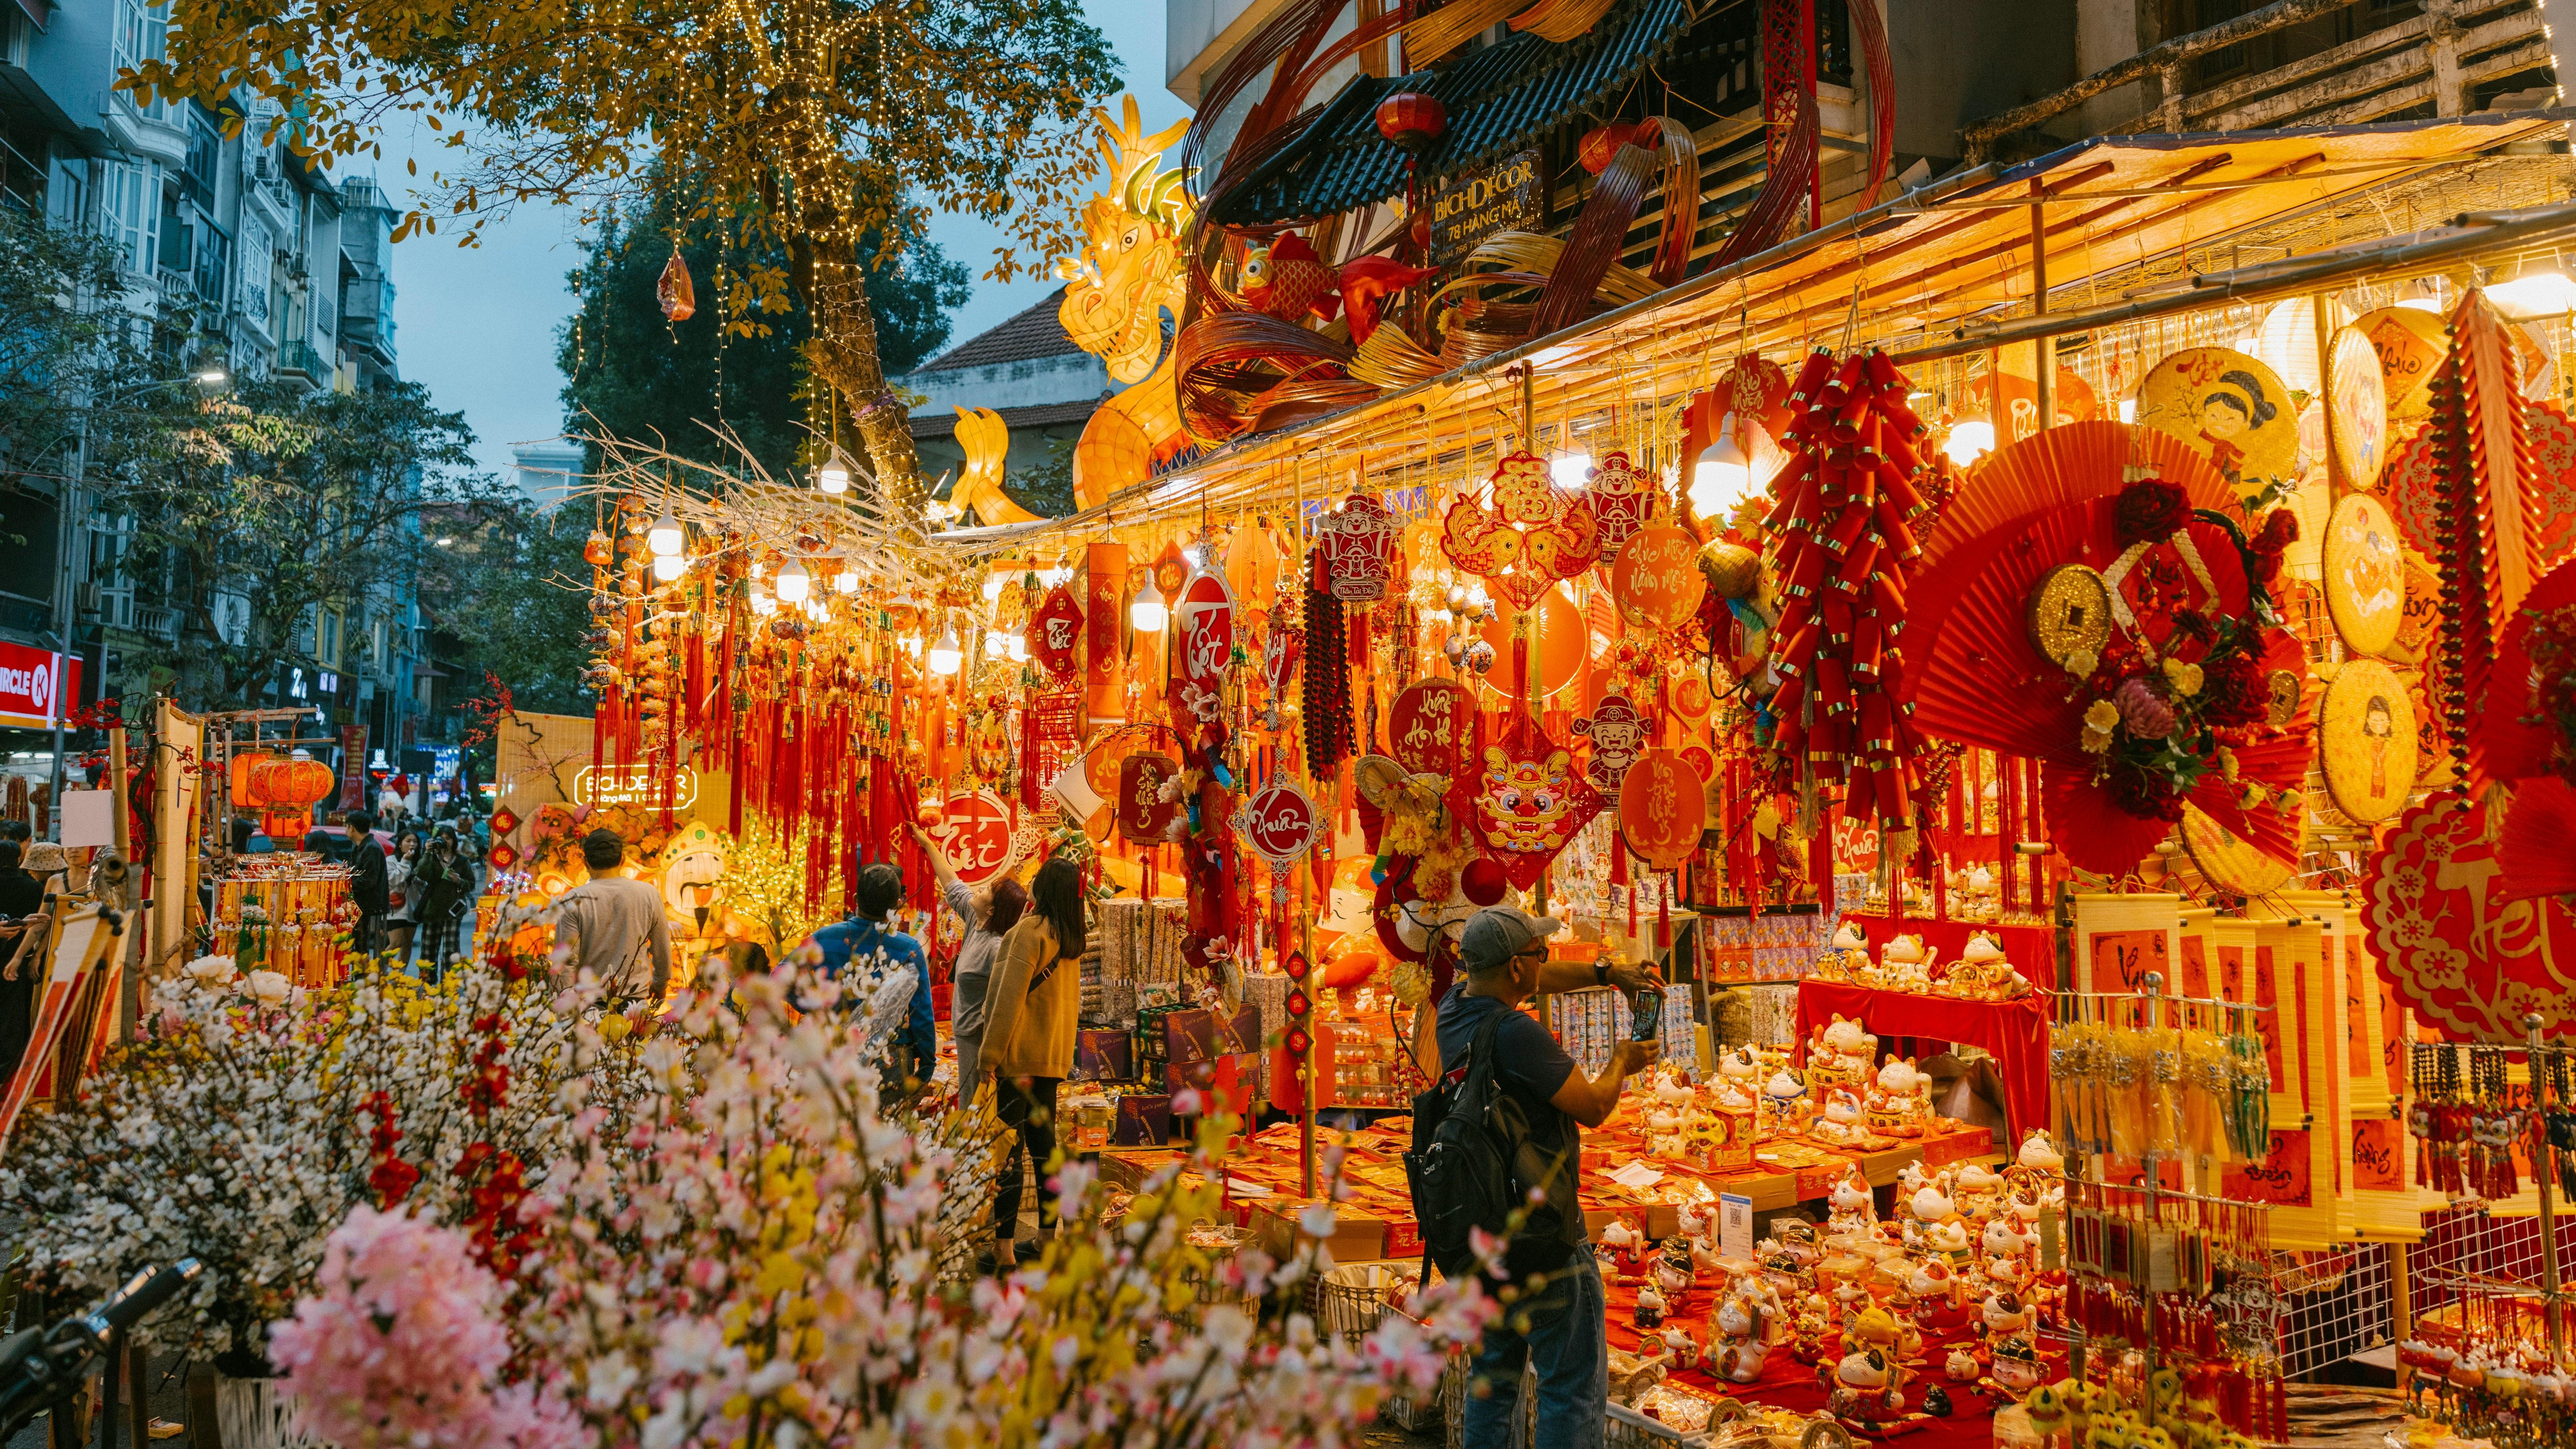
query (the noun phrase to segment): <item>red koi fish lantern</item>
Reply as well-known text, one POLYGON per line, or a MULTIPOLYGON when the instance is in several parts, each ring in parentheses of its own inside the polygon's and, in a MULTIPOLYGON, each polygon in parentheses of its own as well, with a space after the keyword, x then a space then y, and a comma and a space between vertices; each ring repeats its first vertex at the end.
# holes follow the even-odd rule
POLYGON ((1374 110, 1375 124, 1383 137, 1409 154, 1417 157, 1429 149, 1445 133, 1447 118, 1444 104, 1432 95, 1417 91, 1398 91, 1383 98, 1374 110))

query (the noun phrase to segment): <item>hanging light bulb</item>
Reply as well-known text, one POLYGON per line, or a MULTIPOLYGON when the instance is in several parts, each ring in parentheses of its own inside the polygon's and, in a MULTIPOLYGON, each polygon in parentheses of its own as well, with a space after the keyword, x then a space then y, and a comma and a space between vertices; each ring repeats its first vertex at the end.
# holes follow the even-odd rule
POLYGON ((859 586, 860 578, 854 562, 845 551, 836 555, 837 569, 832 581, 834 590, 843 594, 853 594, 859 586))
POLYGON ((945 629, 938 641, 928 649, 926 662, 933 672, 944 676, 957 674, 962 665, 962 654, 952 622, 945 629))
POLYGON ((775 612, 778 606, 775 598, 756 590, 750 594, 749 601, 752 611, 757 615, 765 617, 775 612))
POLYGON ((1716 440, 1695 459, 1687 493, 1694 513, 1704 519, 1725 518, 1752 490, 1751 459, 1738 438, 1737 415, 1729 411, 1721 422, 1716 440))
POLYGON ((678 555, 684 546, 685 538, 682 524, 667 510, 652 523, 647 535, 649 552, 658 559, 678 555))
POLYGON ((1140 589, 1133 598, 1129 611, 1131 624, 1138 632, 1159 633, 1164 629, 1167 613, 1165 602, 1149 573, 1140 589))
POLYGON ((1995 445, 1995 432, 1991 423, 1983 419, 1969 419, 1953 424, 1944 450, 1945 456, 1956 466, 1965 468, 1992 451, 1995 445))
POLYGON ((652 572, 657 582, 668 583, 679 579, 687 567, 686 557, 676 552, 668 553, 657 553, 652 560, 652 572))
POLYGON ((810 598, 801 606, 808 619, 816 623, 829 622, 829 608, 820 598, 810 598))
POLYGON ((1028 648, 1024 634, 1017 631, 1008 631, 1005 635, 1004 652, 1012 662, 1025 662, 1028 657, 1028 648))
POLYGON ((984 599, 989 603, 998 601, 1006 585, 1005 576, 996 573, 985 580, 982 591, 984 599))
POLYGON ((999 659, 1008 657, 1010 644, 1016 637, 1009 631, 989 627, 984 634, 984 653, 987 659, 999 659))
POLYGON ((831 455, 817 470, 815 477, 816 488, 823 493, 836 495, 845 493, 850 485, 850 471, 836 448, 831 455))
POLYGON ((805 601, 811 594, 811 579, 801 561, 790 559, 780 570, 775 582, 775 592, 782 602, 793 604, 805 601))
POLYGON ((1583 452, 1573 452, 1554 457, 1549 464, 1551 479, 1558 488, 1566 490, 1580 489, 1586 485, 1592 468, 1590 456, 1583 452))

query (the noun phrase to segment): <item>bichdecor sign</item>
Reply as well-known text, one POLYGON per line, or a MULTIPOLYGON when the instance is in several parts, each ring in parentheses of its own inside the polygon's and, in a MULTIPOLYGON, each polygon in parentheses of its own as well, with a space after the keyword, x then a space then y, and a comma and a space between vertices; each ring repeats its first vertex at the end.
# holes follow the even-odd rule
POLYGON ((1441 266, 1453 265, 1487 237, 1506 229, 1537 230, 1544 214, 1539 151, 1534 148, 1508 156, 1487 169, 1452 179, 1435 194, 1431 203, 1432 263, 1441 266))

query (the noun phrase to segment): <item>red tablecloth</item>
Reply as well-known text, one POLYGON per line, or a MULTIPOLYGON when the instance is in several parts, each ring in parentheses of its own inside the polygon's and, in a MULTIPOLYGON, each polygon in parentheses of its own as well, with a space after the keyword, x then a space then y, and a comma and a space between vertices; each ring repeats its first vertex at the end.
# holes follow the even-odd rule
POLYGON ((1799 982, 1796 1049, 1803 1063, 1804 1045, 1817 1027, 1838 1016, 1859 1021, 1866 1029, 1883 1038, 1894 1035, 1974 1044, 1994 1054, 2005 1087, 2007 1116, 2015 1139, 2049 1123, 2049 1016, 2045 997, 2036 992, 2012 1002, 1976 1002, 1810 979, 1799 982))
MULTIPOLYGON (((1943 1372, 1948 1344, 1971 1341, 1972 1335, 1964 1325, 1955 1331, 1927 1335, 1921 1361, 1913 1364, 1914 1378, 1905 1391, 1908 1409, 1921 1411, 1926 1387, 1941 1385, 1953 1404, 1953 1413, 1946 1418, 1917 1419, 1901 1441, 1915 1449, 1986 1449, 1992 1437, 1991 1415, 1998 1404, 1969 1385, 1950 1381, 1943 1372)), ((1699 1370, 1679 1371, 1670 1376, 1688 1386, 1805 1414, 1824 1407, 1826 1396, 1815 1365, 1799 1362, 1786 1342, 1772 1349, 1756 1382, 1738 1385, 1699 1370)), ((1624 1351, 1636 1353, 1644 1334, 1634 1326, 1635 1286, 1615 1282, 1604 1253, 1609 1344, 1624 1351)), ((1706 1340, 1713 1307, 1709 1287, 1694 1287, 1669 1309, 1666 1322, 1684 1322, 1695 1339, 1706 1340)), ((1839 1336, 1826 1337, 1826 1356, 1839 1359, 1839 1336)), ((2051 1365, 2051 1378, 2063 1365, 2051 1365)))

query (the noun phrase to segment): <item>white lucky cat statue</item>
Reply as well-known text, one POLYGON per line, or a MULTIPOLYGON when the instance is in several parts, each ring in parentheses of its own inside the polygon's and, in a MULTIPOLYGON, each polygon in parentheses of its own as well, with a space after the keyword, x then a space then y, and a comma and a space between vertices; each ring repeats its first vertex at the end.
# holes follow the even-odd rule
POLYGON ((1838 1234, 1869 1231, 1875 1224, 1875 1199, 1868 1184, 1856 1168, 1834 1183, 1829 1195, 1830 1215, 1827 1226, 1828 1233, 1838 1234))
POLYGON ((1929 1104, 1925 1091, 1929 1080, 1910 1059, 1892 1057, 1877 1070, 1876 1082, 1866 1099, 1871 1129, 1881 1135, 1908 1138, 1922 1135, 1929 1104))
POLYGON ((1919 935, 1908 934, 1895 937, 1883 946, 1880 952, 1879 975, 1882 989, 1922 992, 1928 985, 1929 955, 1919 935))
POLYGON ((1830 981, 1854 981, 1860 979, 1868 963, 1866 935, 1856 922, 1844 921, 1831 938, 1830 949, 1819 958, 1816 974, 1822 979, 1830 981))
POLYGON ((1887 1414, 1901 1410, 1904 1402, 1900 1378, 1885 1350, 1871 1348, 1848 1353, 1832 1366, 1826 1381, 1829 1410, 1839 1417, 1887 1414))
POLYGON ((1714 1204, 1692 1199, 1676 1205, 1677 1231, 1684 1236, 1694 1238, 1713 1235, 1716 1225, 1716 1209, 1714 1204))
POLYGON ((1811 1135, 1821 1142, 1837 1145, 1856 1145, 1866 1134, 1866 1112, 1859 1095, 1849 1088, 1836 1086, 1827 1091, 1821 1118, 1811 1130, 1811 1135))
POLYGON ((1718 1337, 1710 1346, 1711 1372, 1734 1383, 1752 1383, 1759 1377, 1768 1352, 1762 1307, 1748 1295, 1739 1292, 1726 1298, 1718 1307, 1712 1323, 1718 1337))
POLYGON ((1789 1135, 1804 1130, 1811 1107, 1804 1082, 1789 1069, 1783 1068, 1774 1074, 1766 1085, 1763 1104, 1769 1115, 1769 1135, 1789 1135))

